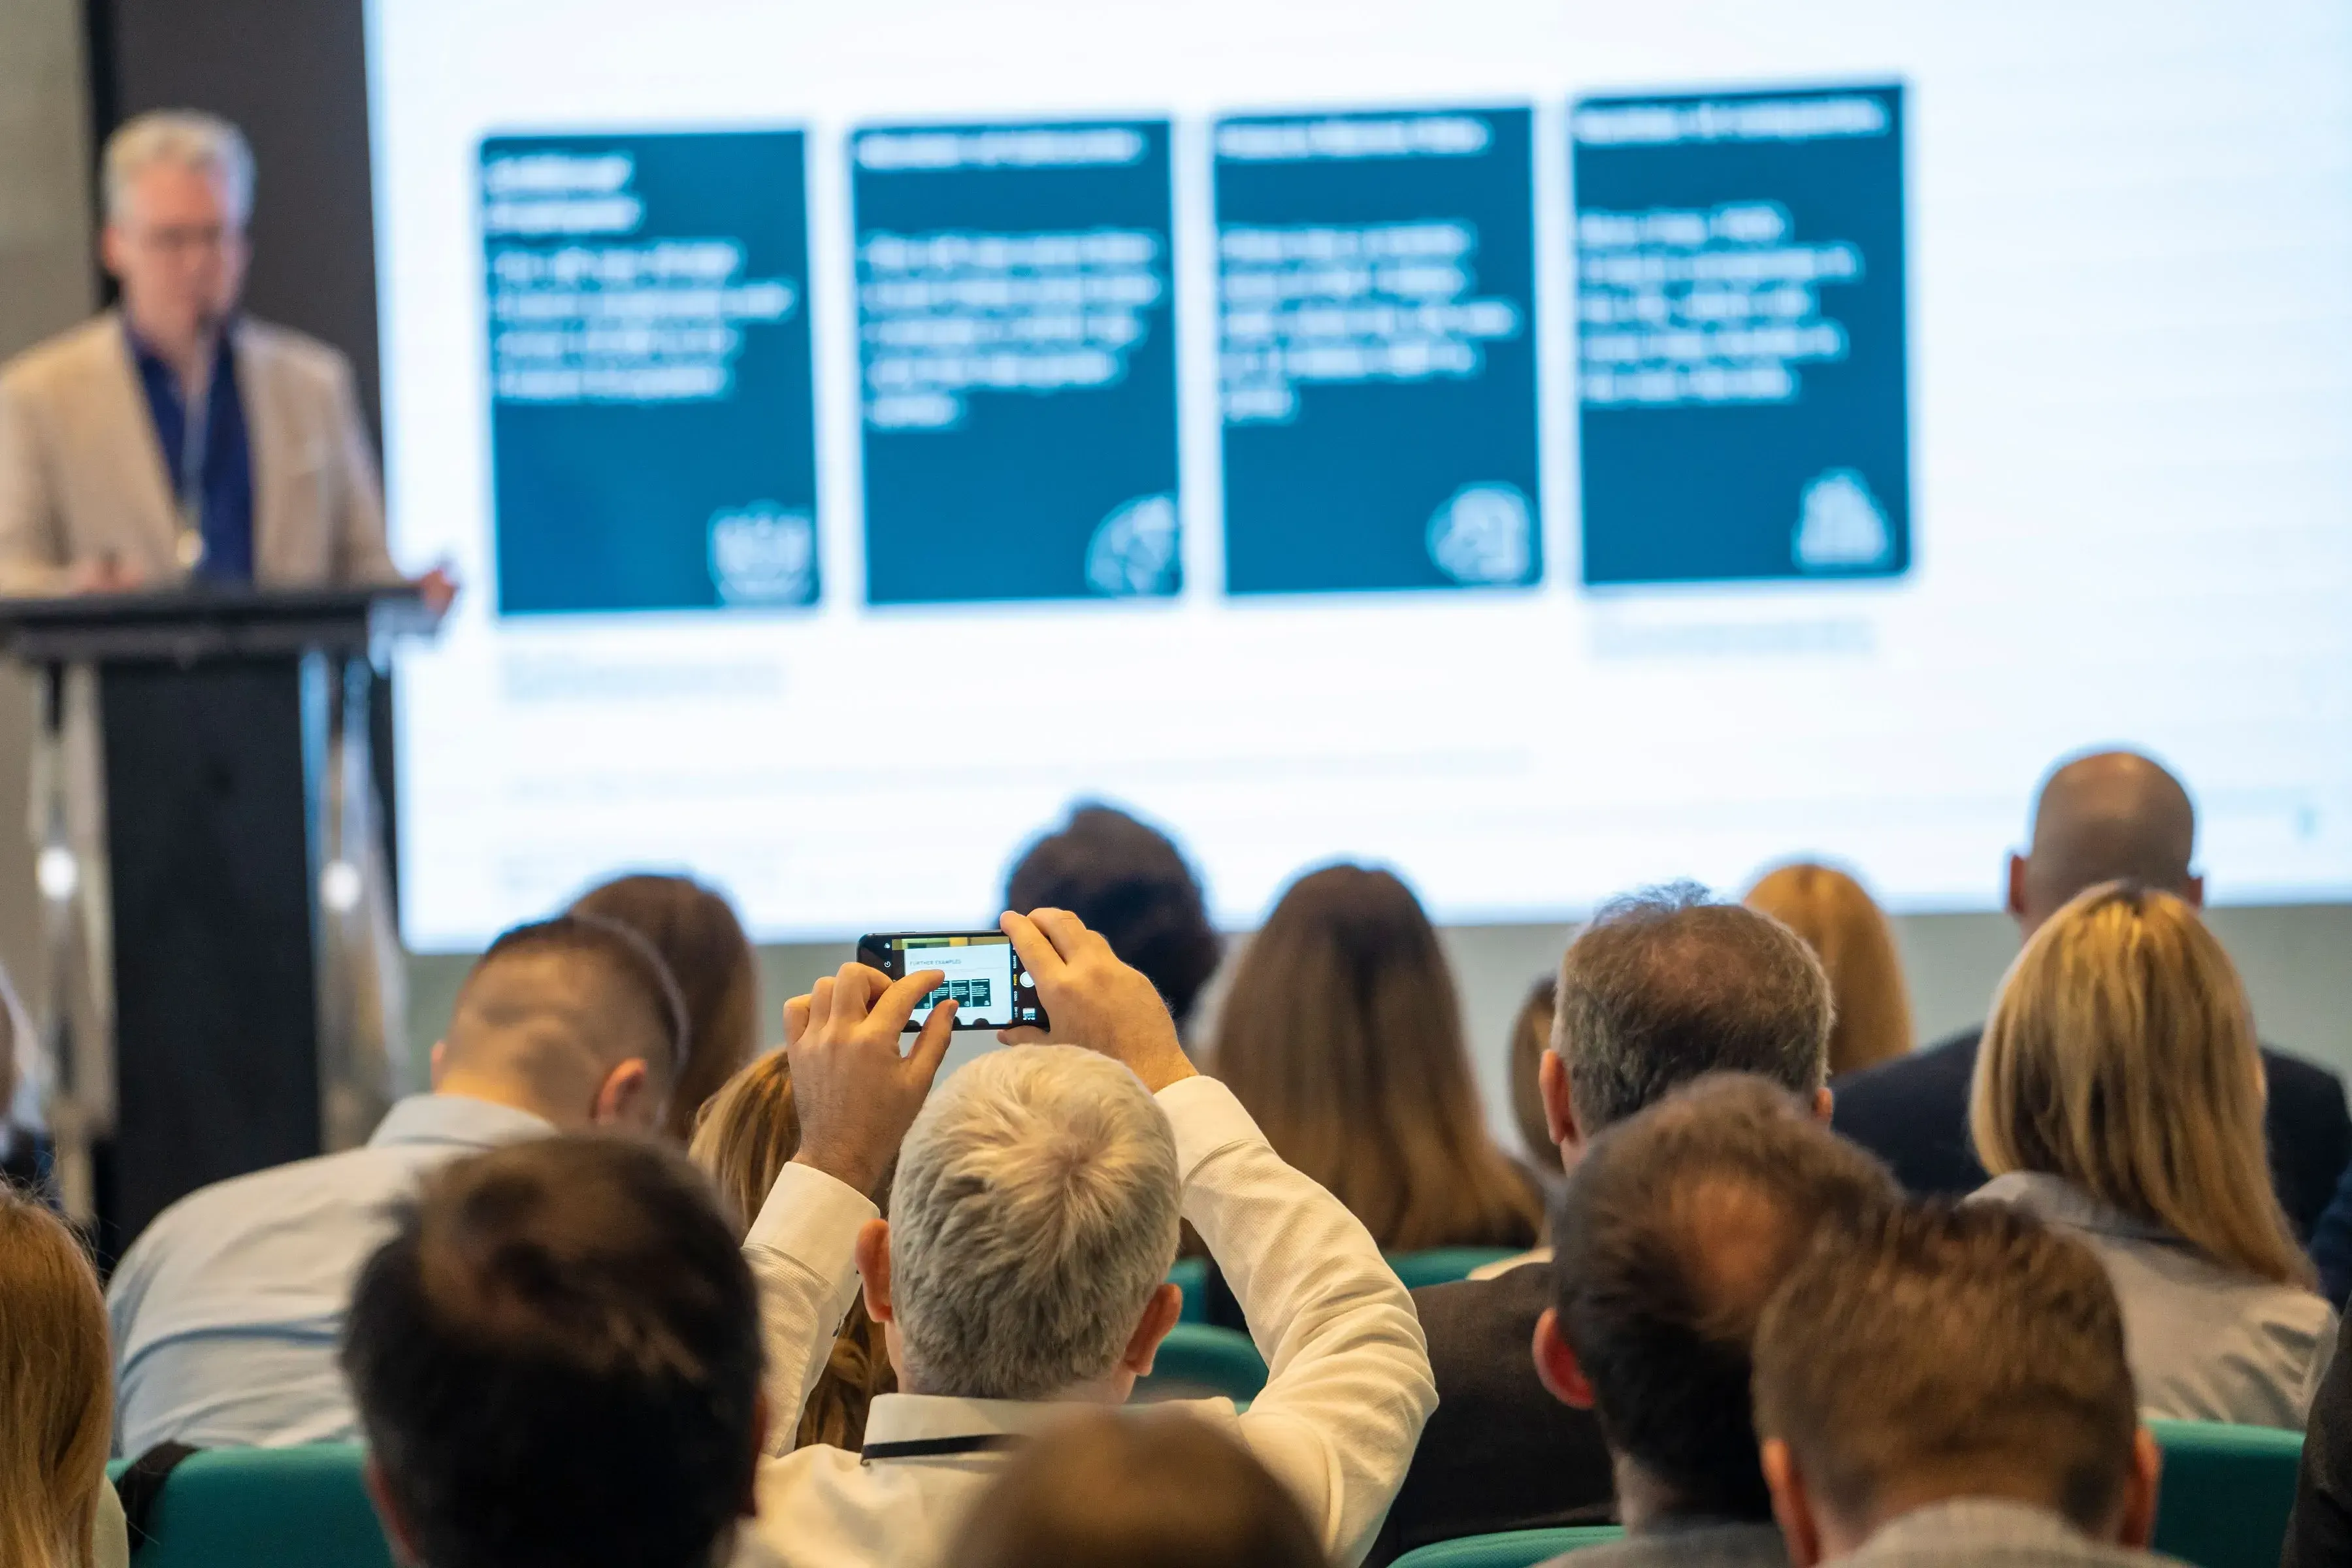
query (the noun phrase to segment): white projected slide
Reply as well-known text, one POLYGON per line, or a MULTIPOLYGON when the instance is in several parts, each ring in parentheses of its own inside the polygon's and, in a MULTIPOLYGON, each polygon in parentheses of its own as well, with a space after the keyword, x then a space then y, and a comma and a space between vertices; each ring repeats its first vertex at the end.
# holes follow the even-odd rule
POLYGON ((910 0, 856 6, 776 0, 379 0, 369 17, 389 492, 400 559, 451 562, 467 588, 439 645, 402 656, 400 752, 405 936, 421 950, 467 948, 622 867, 688 868, 727 885, 769 941, 988 923, 1009 856, 1076 797, 1118 801, 1173 830, 1201 861, 1222 921, 1250 924, 1292 872, 1341 855, 1393 864, 1450 922, 1561 918, 1625 887, 1684 874, 1723 887, 1800 852, 1853 863, 1899 909, 1989 908, 2040 771, 2059 753, 2102 742, 2152 749, 2197 791, 2215 896, 2295 901, 2352 893, 2352 13, 2335 0, 1885 5, 1876 0, 910 0))

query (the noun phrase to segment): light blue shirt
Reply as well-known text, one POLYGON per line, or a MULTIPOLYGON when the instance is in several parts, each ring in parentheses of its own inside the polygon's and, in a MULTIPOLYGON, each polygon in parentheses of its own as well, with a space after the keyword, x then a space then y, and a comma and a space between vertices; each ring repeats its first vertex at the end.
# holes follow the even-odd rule
POLYGON ((557 1131, 547 1121, 525 1111, 470 1098, 427 1094, 409 1097, 394 1105, 364 1147, 254 1173, 199 1190, 172 1205, 143 1232, 114 1273, 108 1298, 117 1373, 116 1452, 131 1458, 173 1440, 197 1447, 278 1446, 357 1438, 356 1415, 335 1356, 356 1272, 392 1233, 394 1205, 433 1168, 460 1156, 557 1131))

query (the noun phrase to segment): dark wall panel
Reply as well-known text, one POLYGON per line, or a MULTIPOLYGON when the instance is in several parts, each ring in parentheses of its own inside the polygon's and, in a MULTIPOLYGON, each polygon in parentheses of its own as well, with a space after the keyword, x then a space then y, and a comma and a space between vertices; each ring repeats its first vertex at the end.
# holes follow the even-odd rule
MULTIPOLYGON (((312 333, 350 356, 365 418, 381 448, 382 422, 362 0, 84 0, 96 147, 122 119, 155 108, 189 107, 218 113, 238 123, 252 143, 257 169, 253 261, 245 300, 252 313, 312 333)), ((373 684, 373 762, 389 836, 396 820, 390 680, 373 684)))

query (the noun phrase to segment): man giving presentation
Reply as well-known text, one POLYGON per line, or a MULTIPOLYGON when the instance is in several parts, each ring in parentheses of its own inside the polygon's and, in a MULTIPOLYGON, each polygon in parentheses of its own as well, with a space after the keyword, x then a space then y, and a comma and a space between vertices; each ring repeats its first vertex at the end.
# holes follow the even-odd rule
MULTIPOLYGON (((385 551, 382 495, 344 355, 313 339, 238 313, 255 174, 245 137, 227 121, 193 111, 157 111, 129 121, 109 139, 103 160, 102 262, 121 286, 121 306, 33 348, 0 369, 0 591, 15 594, 134 591, 183 585, 290 587, 398 583, 402 577, 385 551)), ((446 604, 452 584, 438 570, 418 584, 436 607, 446 604)))

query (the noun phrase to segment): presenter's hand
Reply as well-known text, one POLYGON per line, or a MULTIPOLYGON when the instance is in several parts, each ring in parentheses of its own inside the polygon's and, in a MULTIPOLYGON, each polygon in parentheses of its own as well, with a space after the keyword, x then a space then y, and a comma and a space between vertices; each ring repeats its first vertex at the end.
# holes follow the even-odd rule
POLYGON ((1001 1032, 998 1037, 1005 1045, 1055 1041, 1083 1046, 1127 1065, 1153 1093, 1197 1072, 1181 1049, 1172 1018, 1150 980, 1116 957, 1106 939, 1068 910, 1043 907, 1026 915, 1007 911, 999 922, 1034 982, 1050 1026, 1050 1035, 1027 1026, 1001 1032))
POLYGON ((457 595, 459 584, 446 567, 436 566, 414 581, 426 607, 436 616, 446 613, 457 595))
POLYGON ((799 999, 787 1005, 788 1058, 803 1137, 794 1163, 813 1166, 870 1195, 895 1160, 907 1131, 919 1110, 951 1039, 955 1003, 944 1001, 933 1009, 909 1053, 901 1057, 898 1041, 917 1005, 946 979, 941 970, 920 971, 892 983, 877 969, 853 963, 817 983, 806 1002, 804 1025, 793 1033, 799 999))
POLYGON ((144 573, 115 553, 110 552, 95 559, 77 562, 68 572, 68 584, 70 592, 100 594, 136 592, 148 586, 144 573))

